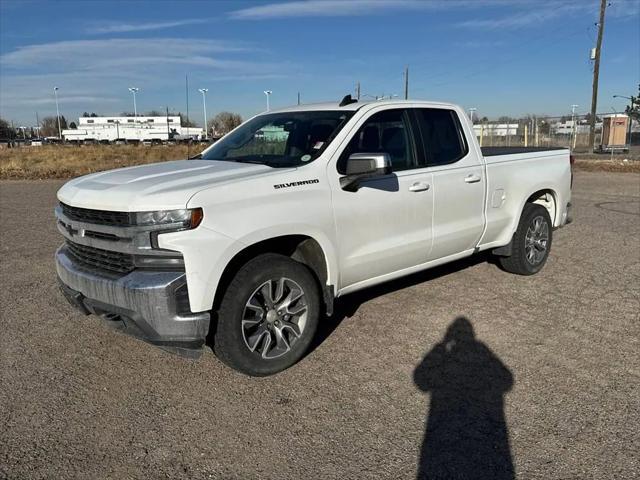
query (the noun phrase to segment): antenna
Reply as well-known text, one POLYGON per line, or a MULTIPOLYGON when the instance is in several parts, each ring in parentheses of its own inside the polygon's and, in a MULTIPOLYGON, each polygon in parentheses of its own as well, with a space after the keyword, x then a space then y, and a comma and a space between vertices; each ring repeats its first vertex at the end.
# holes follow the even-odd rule
POLYGON ((357 103, 357 100, 352 98, 350 94, 347 95, 346 96, 345 95, 339 104, 340 107, 342 107, 353 103, 357 103))

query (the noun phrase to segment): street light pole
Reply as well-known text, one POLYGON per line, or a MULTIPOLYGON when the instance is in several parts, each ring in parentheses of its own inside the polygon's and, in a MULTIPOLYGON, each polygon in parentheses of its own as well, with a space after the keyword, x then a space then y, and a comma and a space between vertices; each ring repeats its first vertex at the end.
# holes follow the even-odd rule
POLYGON ((206 101, 206 94, 209 90, 206 88, 201 88, 198 90, 202 93, 203 101, 204 117, 204 121, 205 139, 209 138, 208 137, 208 127, 207 122, 206 101))
POLYGON ((54 85, 54 93, 56 105, 57 119, 57 123, 59 135, 58 139, 59 137, 60 141, 62 139, 61 134, 60 118, 59 111, 58 99, 57 95, 58 87, 54 85))
POLYGON ((128 90, 133 94, 134 114, 134 118, 137 119, 137 111, 136 98, 136 94, 139 90, 139 88, 135 87, 129 87, 128 90))
POLYGON ((572 142, 571 140, 572 149, 575 149, 577 134, 576 124, 575 117, 575 112, 576 108, 580 105, 573 104, 572 106, 571 104, 572 112, 572 142))
POLYGON ((270 112, 270 96, 273 92, 271 90, 267 90, 263 92, 266 96, 267 113, 269 110, 270 112))

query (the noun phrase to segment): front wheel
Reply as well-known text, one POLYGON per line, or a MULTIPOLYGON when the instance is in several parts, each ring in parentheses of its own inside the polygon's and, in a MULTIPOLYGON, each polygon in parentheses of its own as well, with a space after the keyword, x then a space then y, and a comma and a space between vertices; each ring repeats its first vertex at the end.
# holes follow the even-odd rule
POLYGON ((531 203, 526 203, 517 230, 512 240, 512 254, 508 257, 500 257, 499 262, 503 269, 514 274, 525 275, 532 275, 540 271, 546 262, 549 254, 552 242, 552 223, 547 209, 540 205, 531 203))
POLYGON ((217 328, 214 338, 214 350, 219 359, 234 369, 253 376, 266 376, 282 371, 297 362, 307 350, 316 331, 320 312, 320 298, 317 283, 312 273, 306 266, 283 255, 263 254, 251 260, 241 267, 227 288, 220 305, 217 328))

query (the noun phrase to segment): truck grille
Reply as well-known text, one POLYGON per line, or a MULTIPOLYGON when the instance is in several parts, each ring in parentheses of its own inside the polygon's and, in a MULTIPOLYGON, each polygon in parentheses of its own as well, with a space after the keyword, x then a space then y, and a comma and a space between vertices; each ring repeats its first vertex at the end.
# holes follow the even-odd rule
POLYGON ((135 267, 132 255, 124 253, 109 251, 93 247, 77 244, 68 240, 66 242, 67 250, 71 257, 79 263, 87 266, 104 270, 120 273, 128 273, 134 270, 135 267))
POLYGON ((63 212, 65 216, 73 220, 94 224, 102 225, 123 226, 128 226, 133 225, 132 219, 130 213, 126 212, 120 212, 88 209, 69 206, 63 203, 60 203, 63 212))

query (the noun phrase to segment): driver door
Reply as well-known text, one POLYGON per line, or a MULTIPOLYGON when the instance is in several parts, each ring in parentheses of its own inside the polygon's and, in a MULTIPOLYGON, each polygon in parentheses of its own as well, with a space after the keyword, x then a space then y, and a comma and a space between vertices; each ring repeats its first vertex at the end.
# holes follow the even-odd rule
POLYGON ((388 153, 392 162, 392 174, 364 180, 357 191, 351 192, 341 189, 338 182, 332 182, 334 215, 336 227, 338 253, 340 265, 340 289, 362 282, 427 262, 432 244, 432 229, 433 199, 432 176, 424 167, 418 167, 417 156, 417 144, 407 109, 387 109, 373 114, 363 121, 339 157, 337 164, 338 175, 344 174, 347 158, 354 153, 388 153))

